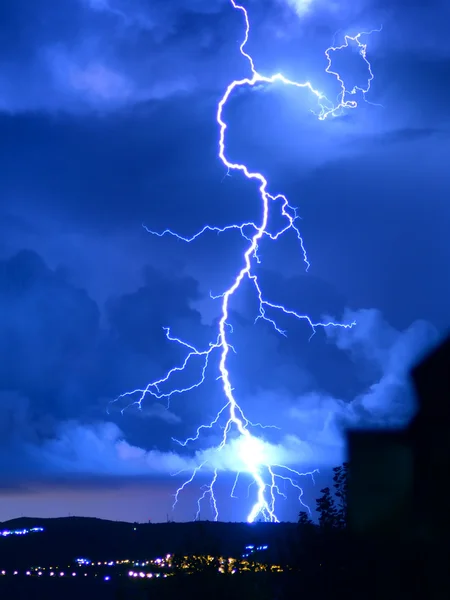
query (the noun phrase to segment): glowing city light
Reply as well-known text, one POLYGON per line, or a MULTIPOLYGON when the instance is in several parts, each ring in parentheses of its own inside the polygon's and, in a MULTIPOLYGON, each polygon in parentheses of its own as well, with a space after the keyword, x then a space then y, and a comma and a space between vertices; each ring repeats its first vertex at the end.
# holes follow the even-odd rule
POLYGON ((27 535, 31 533, 43 532, 45 528, 41 527, 34 527, 29 529, 23 528, 25 529, 9 530, 4 530, 0 531, 0 537, 18 536, 22 536, 27 535))

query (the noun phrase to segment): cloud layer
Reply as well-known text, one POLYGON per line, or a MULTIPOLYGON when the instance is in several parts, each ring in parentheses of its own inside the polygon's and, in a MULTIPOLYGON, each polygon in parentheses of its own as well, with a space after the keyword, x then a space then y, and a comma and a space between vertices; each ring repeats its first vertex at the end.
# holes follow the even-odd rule
MULTIPOLYGON (((200 91, 216 94, 230 80, 232 72, 239 73, 242 69, 235 43, 236 37, 242 37, 244 24, 241 13, 233 10, 227 0, 147 3, 140 0, 67 0, 62 11, 56 11, 50 0, 38 0, 32 3, 20 0, 9 7, 3 7, 1 17, 9 32, 3 42, 0 109, 14 112, 40 110, 110 110, 140 102, 200 91), (37 30, 27 25, 38 21, 46 24, 37 30), (20 36, 20 30, 27 30, 27 36, 20 36)), ((262 65, 279 62, 296 52, 317 55, 318 60, 337 32, 344 30, 354 33, 359 29, 367 30, 383 24, 388 32, 381 43, 374 40, 372 51, 395 61, 397 56, 411 51, 424 54, 432 60, 448 56, 450 49, 440 25, 446 19, 436 17, 449 11, 446 0, 434 0, 423 8, 380 0, 337 3, 330 0, 276 0, 261 3, 249 2, 247 7, 255 26, 252 32, 252 49, 262 65), (268 53, 265 41, 269 33, 273 42, 268 53), (301 48, 288 44, 297 39, 302 40, 301 48), (430 28, 423 25, 424 20, 430 21, 430 28)))
MULTIPOLYGON (((159 324, 170 318, 175 328, 190 339, 202 329, 198 314, 189 307, 190 299, 195 298, 195 285, 187 279, 168 279, 153 271, 145 273, 146 285, 137 292, 109 302, 107 327, 99 325, 99 309, 86 293, 73 287, 62 275, 52 271, 33 252, 24 252, 1 264, 0 286, 2 356, 7 357, 0 372, 2 446, 0 450, 3 487, 23 486, 23 482, 117 480, 124 478, 152 479, 184 471, 190 476, 195 468, 206 462, 205 471, 246 472, 251 464, 282 464, 295 469, 327 468, 340 461, 345 450, 345 430, 349 427, 397 426, 405 423, 414 411, 414 400, 409 381, 409 368, 438 337, 434 327, 419 320, 402 332, 388 325, 377 310, 363 310, 346 314, 345 320, 357 320, 357 327, 349 331, 326 329, 326 339, 319 334, 306 346, 330 346, 334 353, 343 355, 359 372, 358 393, 340 399, 327 391, 327 361, 307 378, 301 368, 293 367, 289 378, 272 377, 277 371, 267 344, 276 344, 281 352, 283 343, 271 329, 266 340, 257 336, 266 330, 265 325, 253 325, 244 319, 236 332, 236 351, 255 343, 254 351, 242 369, 235 370, 237 396, 248 417, 279 429, 253 429, 259 439, 251 449, 246 441, 230 435, 230 444, 218 451, 216 447, 221 434, 219 429, 185 450, 175 443, 166 446, 171 434, 179 439, 190 436, 206 415, 207 420, 223 403, 219 386, 213 384, 215 371, 195 393, 173 401, 171 411, 150 396, 143 401, 142 412, 132 407, 122 415, 108 409, 108 395, 121 392, 140 380, 143 385, 155 374, 183 360, 183 352, 167 343, 163 335, 158 335, 159 324), (259 368, 271 372, 271 385, 258 376, 259 368), (246 374, 251 373, 254 362, 252 381, 243 385, 246 374), (139 435, 139 422, 145 426, 145 436, 139 435), (299 382, 304 392, 296 394, 299 382)), ((287 346, 283 360, 285 366, 300 356, 287 346)))

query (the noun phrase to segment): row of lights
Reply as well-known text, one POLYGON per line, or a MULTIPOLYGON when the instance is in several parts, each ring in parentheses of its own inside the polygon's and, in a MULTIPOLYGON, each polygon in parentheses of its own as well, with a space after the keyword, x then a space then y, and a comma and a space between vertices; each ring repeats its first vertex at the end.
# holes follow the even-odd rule
POLYGON ((17 536, 21 536, 26 535, 30 533, 40 532, 44 531, 44 527, 35 527, 28 529, 6 530, 0 531, 0 537, 17 536))
MULTIPOLYGON (((146 573, 142 572, 130 571, 128 573, 128 577, 133 578, 157 578, 161 577, 165 578, 169 575, 166 573, 146 573)), ((56 573, 53 571, 51 571, 47 574, 51 577, 68 577, 70 576, 75 577, 80 574, 76 572, 68 573, 67 574, 63 571, 56 573)), ((25 576, 36 576, 40 577, 44 575, 43 571, 39 571, 35 572, 29 570, 25 572, 25 576)), ((110 575, 106 575, 102 577, 105 581, 109 581, 112 577, 110 575)), ((13 576, 17 576, 20 575, 20 571, 12 571, 13 576)), ((3 570, 0 573, 1 576, 7 576, 7 572, 3 570)), ((87 577, 89 573, 84 573, 83 576, 87 577)), ((98 573, 93 575, 97 577, 98 573)))
MULTIPOLYGON (((26 576, 32 576, 36 575, 39 577, 43 576, 44 574, 42 570, 36 572, 28 570, 25 573, 26 576)), ((59 572, 58 574, 53 571, 50 571, 48 576, 53 577, 57 576, 64 577, 69 576, 69 574, 67 574, 63 571, 59 572)), ((108 575, 103 576, 104 581, 108 581, 112 578, 108 575)), ((7 576, 8 574, 4 569, 0 573, 1 576, 7 576)), ((21 574, 17 570, 12 572, 13 576, 17 576, 21 574)), ((71 572, 71 576, 74 577, 78 575, 76 572, 71 572)), ((86 573, 84 573, 84 577, 87 577, 89 575, 86 573)), ((94 576, 96 577, 99 575, 95 574, 94 576)))
MULTIPOLYGON (((152 560, 142 561, 126 559, 113 561, 100 561, 94 562, 86 558, 78 558, 74 561, 77 566, 92 567, 105 566, 112 567, 130 564, 135 567, 147 567, 151 565, 157 565, 159 568, 169 566, 168 562, 172 556, 169 554, 163 558, 159 558, 152 560)), ((57 576, 62 577, 69 576, 57 566, 51 567, 34 567, 24 573, 27 576, 36 576, 40 577, 47 574, 51 577, 57 576)), ((136 573, 132 570, 127 574, 134 579, 136 576, 143 577, 160 577, 160 572, 154 575, 150 573, 146 574, 136 573)), ((0 576, 5 576, 9 573, 2 569, 0 576)), ((80 574, 80 573, 73 571, 71 574, 72 578, 80 574)), ((15 576, 19 576, 20 572, 16 570, 11 573, 15 576)), ((105 575, 103 580, 109 581, 111 576, 105 575)), ((87 577, 88 573, 84 572, 82 576, 87 577)), ((93 576, 98 577, 97 572, 93 576)), ((164 578, 168 575, 163 574, 164 578)), ((70 565, 67 566, 70 570, 70 565)))
MULTIPOLYGON (((174 574, 160 573, 152 573, 140 571, 140 572, 132 570, 128 572, 128 577, 135 579, 138 578, 145 578, 150 579, 154 577, 157 578, 164 578, 174 574)), ((67 574, 63 571, 56 573, 50 570, 49 575, 51 577, 68 577, 70 576, 75 577, 79 574, 75 572, 67 574)), ((25 576, 32 576, 36 575, 40 577, 44 575, 43 571, 39 571, 35 573, 31 571, 25 571, 25 576)), ((103 577, 104 581, 109 581, 112 577, 109 575, 104 575, 103 577)), ((218 567, 218 573, 225 573, 224 567, 218 567)), ((281 567, 272 567, 271 571, 281 571, 281 567)), ((235 574, 239 571, 235 568, 231 570, 231 574, 235 574)), ((7 576, 7 572, 3 570, 0 573, 1 576, 7 576)), ((19 576, 19 571, 13 571, 13 576, 19 576)), ((83 577, 88 577, 88 573, 83 573, 83 577)), ((93 577, 99 577, 96 572, 93 577)))
POLYGON ((167 573, 160 574, 162 573, 155 573, 157 574, 140 572, 133 571, 129 571, 127 575, 131 578, 138 578, 138 577, 142 579, 144 578, 148 578, 149 579, 154 577, 158 578, 161 577, 165 578, 169 576, 168 575, 167 573))
MULTIPOLYGON (((77 567, 111 567, 125 565, 129 565, 133 567, 144 567, 155 566, 159 569, 173 567, 172 554, 168 554, 163 558, 159 557, 155 559, 143 561, 126 559, 111 561, 92 561, 87 558, 78 558, 74 561, 77 567)), ((247 560, 240 563, 241 569, 236 568, 239 561, 233 558, 226 558, 220 557, 218 571, 221 573, 230 572, 233 574, 241 570, 249 570, 250 564, 247 560)), ((36 575, 39 577, 48 572, 51 577, 58 575, 61 577, 65 577, 65 572, 56 567, 34 567, 30 570, 26 572, 26 576, 36 575)), ((196 566, 195 561, 201 559, 211 563, 217 558, 212 556, 183 556, 181 567, 184 569, 189 569, 196 566)), ((130 570, 127 575, 133 579, 137 578, 168 577, 167 573, 149 573, 149 572, 130 570)), ((243 555, 244 558, 257 551, 267 550, 268 546, 246 546, 247 553, 243 555)), ((265 565, 261 565, 256 570, 282 571, 281 567, 274 565, 269 567, 265 565)), ((110 581, 110 575, 104 575, 104 581, 110 581)), ((34 528, 29 531, 39 531, 43 528, 34 528)), ((72 572, 72 577, 77 576, 78 572, 72 572)), ((1 571, 0 575, 6 575, 6 571, 1 571)), ((12 575, 18 575, 19 571, 14 571, 12 575)), ((88 577, 88 573, 84 573, 84 577, 88 577)), ((93 576, 98 577, 97 572, 93 576)))

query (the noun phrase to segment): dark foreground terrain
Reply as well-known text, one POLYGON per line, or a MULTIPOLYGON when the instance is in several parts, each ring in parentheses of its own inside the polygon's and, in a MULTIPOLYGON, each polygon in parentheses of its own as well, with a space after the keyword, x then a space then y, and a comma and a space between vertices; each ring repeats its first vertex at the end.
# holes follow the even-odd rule
POLYGON ((429 572, 422 558, 422 548, 408 542, 386 544, 382 539, 375 544, 353 539, 345 530, 321 528, 310 524, 248 524, 199 522, 195 523, 133 524, 82 518, 47 519, 21 519, 1 524, 0 530, 43 527, 43 531, 20 535, 0 536, 0 600, 60 600, 98 600, 201 599, 216 600, 238 598, 265 600, 287 600, 298 597, 317 600, 343 596, 348 600, 395 599, 407 597, 437 598, 430 587, 437 574, 444 572, 442 565, 429 572), (247 545, 268 545, 267 549, 253 561, 253 570, 244 568, 249 559, 243 557, 247 545), (91 564, 76 565, 75 558, 90 558, 91 564), (231 564, 227 557, 234 557, 238 560, 231 564), (188 569, 183 561, 187 558, 188 569))
POLYGON ((81 517, 66 517, 68 518, 46 519, 22 518, 0 524, 0 531, 7 529, 14 530, 41 526, 45 531, 21 536, 0 537, 0 570, 26 569, 32 566, 71 565, 77 557, 85 557, 95 561, 134 559, 146 559, 167 554, 213 554, 217 556, 241 556, 246 545, 269 545, 270 556, 275 560, 277 554, 282 553, 286 540, 296 529, 296 524, 290 523, 273 524, 267 523, 256 523, 252 525, 241 523, 192 522, 186 523, 136 524, 81 517))

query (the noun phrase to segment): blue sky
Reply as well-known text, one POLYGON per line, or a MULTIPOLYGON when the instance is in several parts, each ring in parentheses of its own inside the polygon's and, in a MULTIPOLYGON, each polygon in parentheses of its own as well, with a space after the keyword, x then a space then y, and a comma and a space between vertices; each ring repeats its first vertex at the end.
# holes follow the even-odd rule
MULTIPOLYGON (((238 438, 218 456, 214 451, 222 430, 205 431, 199 443, 183 449, 172 440, 190 437, 201 423, 210 421, 224 403, 215 361, 203 386, 166 404, 151 397, 122 414, 113 399, 127 390, 141 388, 184 360, 183 348, 166 340, 162 326, 200 348, 216 339, 220 304, 208 296, 224 292, 241 266, 245 240, 236 232, 206 235, 193 244, 151 236, 141 225, 157 232, 169 228, 189 237, 206 225, 220 226, 260 219, 261 205, 256 185, 237 173, 227 174, 217 155, 218 128, 214 118, 217 104, 230 80, 249 76, 248 64, 239 52, 246 24, 228 1, 65 0, 56 11, 50 0, 22 1, 0 7, 2 28, 0 70, 0 369, 0 520, 23 514, 56 515, 74 513, 132 520, 192 519, 199 487, 211 478, 209 470, 191 485, 172 514, 173 491, 184 479, 170 475, 185 468, 188 476, 204 459, 221 471, 216 491, 223 520, 244 520, 252 503, 251 480, 243 474, 233 500, 229 497, 240 455, 238 438)), ((246 4, 252 26, 248 47, 261 74, 279 72, 297 80, 308 80, 331 99, 340 92, 334 78, 326 74, 325 48, 361 31, 384 27, 365 40, 375 79, 366 103, 322 122, 314 118, 309 94, 276 86, 239 92, 226 109, 228 156, 266 174, 272 194, 284 193, 303 219, 298 222, 312 266, 307 273, 295 235, 262 247, 258 276, 268 298, 319 320, 324 316, 358 323, 352 330, 318 330, 312 340, 306 323, 280 317, 285 338, 264 322, 253 323, 258 309, 252 287, 245 285, 230 308, 236 354, 229 359, 233 388, 250 421, 274 425, 279 429, 255 430, 272 460, 302 471, 320 468, 315 485, 310 477, 301 479, 305 498, 312 506, 332 467, 344 458, 345 428, 403 424, 413 411, 414 401, 408 378, 409 366, 447 332, 449 316, 450 210, 447 206, 449 134, 446 99, 450 86, 450 45, 444 29, 450 9, 445 1, 432 0, 423 9, 414 2, 298 0, 249 0, 246 4)), ((336 67, 351 86, 364 84, 368 76, 360 55, 350 51, 336 56, 336 67)), ((297 494, 290 492, 287 500, 279 499, 278 514, 281 519, 294 519, 299 509, 297 494)), ((181 385, 199 375, 194 364, 181 385)), ((211 519, 207 502, 201 514, 211 519)))

